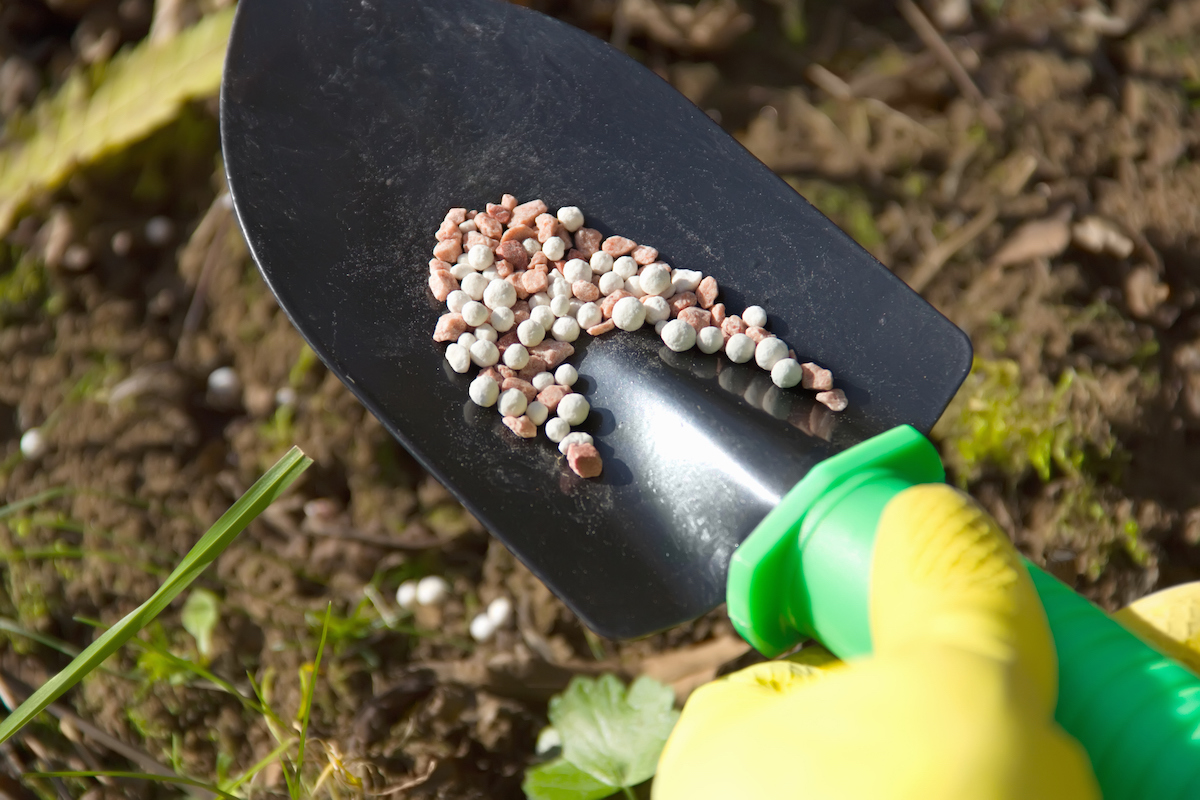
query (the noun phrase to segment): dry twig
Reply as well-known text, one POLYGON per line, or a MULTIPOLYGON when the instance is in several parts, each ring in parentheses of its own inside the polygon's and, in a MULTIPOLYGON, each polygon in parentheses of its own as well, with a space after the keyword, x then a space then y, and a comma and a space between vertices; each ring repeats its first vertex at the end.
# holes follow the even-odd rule
POLYGON ((912 0, 898 0, 899 10, 925 44, 948 72, 962 94, 975 103, 985 125, 992 130, 1000 130, 1003 126, 1003 122, 985 98, 953 51, 930 21, 912 0))

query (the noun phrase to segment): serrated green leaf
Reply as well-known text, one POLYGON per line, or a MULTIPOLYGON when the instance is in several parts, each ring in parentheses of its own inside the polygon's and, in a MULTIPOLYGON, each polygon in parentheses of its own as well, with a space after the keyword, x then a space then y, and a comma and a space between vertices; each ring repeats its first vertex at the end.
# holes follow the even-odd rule
POLYGON ((9 229, 19 208, 36 192, 60 185, 77 167, 136 142, 174 118, 184 102, 218 92, 234 8, 213 13, 169 41, 153 44, 147 41, 117 54, 105 65, 72 74, 54 95, 40 100, 29 114, 9 122, 4 132, 5 147, 0 148, 0 235, 9 229))
POLYGON ((679 716, 674 707, 674 694, 670 688, 648 677, 640 677, 627 690, 614 675, 608 674, 596 679, 575 677, 564 693, 551 700, 548 717, 561 736, 564 759, 603 783, 616 788, 635 786, 653 776, 660 753, 679 716))
POLYGON ((522 788, 528 800, 597 800, 611 796, 614 792, 614 787, 600 782, 562 757, 527 770, 522 788))
POLYGON ((207 662, 212 657, 212 636, 219 619, 219 599, 213 592, 199 588, 191 592, 182 609, 181 620, 183 627, 195 639, 200 656, 207 662))

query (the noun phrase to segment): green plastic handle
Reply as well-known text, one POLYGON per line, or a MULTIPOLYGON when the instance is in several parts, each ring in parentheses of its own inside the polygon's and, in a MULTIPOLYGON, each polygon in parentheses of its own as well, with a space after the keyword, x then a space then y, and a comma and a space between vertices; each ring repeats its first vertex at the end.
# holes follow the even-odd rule
MULTIPOLYGON (((896 493, 916 484, 944 481, 944 471, 935 448, 918 431, 904 425, 858 445, 822 463, 796 485, 734 554, 727 589, 728 614, 742 636, 765 655, 776 656, 808 637, 817 639, 841 658, 855 658, 872 652, 868 613, 870 574, 877 524, 884 506, 896 493)), ((1089 756, 1106 800, 1170 800, 1200 797, 1200 678, 1149 646, 1094 605, 1034 565, 1026 563, 1049 620, 1059 661, 1059 691, 1055 717, 1061 726, 1082 744, 1089 756)))

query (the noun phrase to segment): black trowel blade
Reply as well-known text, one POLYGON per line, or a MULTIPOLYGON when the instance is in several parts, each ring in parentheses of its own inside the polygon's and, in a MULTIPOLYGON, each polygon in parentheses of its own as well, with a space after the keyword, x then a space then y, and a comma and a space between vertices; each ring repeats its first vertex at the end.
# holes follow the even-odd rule
POLYGON ((224 157, 238 217, 262 273, 293 322, 316 352, 394 436, 595 631, 611 638, 643 635, 694 618, 722 602, 730 554, 784 493, 818 461, 901 422, 931 428, 970 367, 970 346, 965 336, 664 81, 605 43, 560 22, 498 0, 312 0, 287 4, 241 0, 231 40, 222 95, 224 157), (579 480, 546 437, 520 441, 505 428, 497 411, 471 405, 466 391, 470 376, 450 372, 431 331, 444 308, 426 288, 434 233, 449 207, 481 208, 505 194, 583 208, 589 226, 656 246, 667 263, 715 276, 731 313, 755 303, 769 310, 771 328, 801 356, 831 368, 851 407, 838 416, 813 403, 811 391, 775 389, 763 371, 693 351, 680 357, 666 350, 650 328, 578 340, 574 359, 593 412, 586 424, 606 462, 600 479, 579 480))

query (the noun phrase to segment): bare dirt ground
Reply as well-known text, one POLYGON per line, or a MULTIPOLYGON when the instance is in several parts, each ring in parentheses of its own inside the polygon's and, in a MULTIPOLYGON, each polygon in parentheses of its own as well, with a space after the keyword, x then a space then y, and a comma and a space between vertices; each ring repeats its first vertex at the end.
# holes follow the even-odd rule
MULTIPOLYGON (((720 609, 690 625, 633 644, 598 641, 409 458, 304 347, 248 259, 222 194, 215 101, 198 103, 150 139, 86 169, 22 218, 0 249, 0 505, 62 489, 0 518, 0 618, 79 647, 146 598, 210 523, 293 442, 317 462, 283 501, 250 527, 198 583, 221 598, 210 671, 245 689, 250 672, 285 718, 295 715, 325 606, 332 601, 335 619, 315 695, 313 760, 345 794, 411 784, 402 797, 516 798, 551 696, 581 672, 655 673, 681 690, 749 659, 720 609), (435 572, 452 581, 447 605, 402 613, 391 597, 401 580, 435 572), (483 646, 471 642, 465 626, 481 605, 500 595, 515 598, 519 624, 483 646), (207 391, 211 371, 232 366, 241 384, 229 397, 207 391), (36 425, 49 443, 40 459, 21 457, 20 434, 36 425)), ((666 78, 972 336, 980 361, 934 434, 955 479, 990 509, 1025 552, 1107 608, 1200 573, 1200 139, 1200 1, 1076 3, 1062 0, 939 0, 922 6, 929 31, 902 4, 721 0, 669 5, 652 0, 526 1, 612 42, 666 78)), ((266 724, 228 694, 128 648, 106 673, 96 673, 61 701, 80 717, 184 774, 211 780, 247 769, 275 747, 266 724)), ((148 0, 16 0, 0 5, 0 114, 11 115, 57 84, 72 64, 98 61, 147 34, 155 12, 148 0)), ((0 790, 12 797, 173 797, 169 787, 136 781, 13 782, 26 769, 130 766, 95 738, 47 718, 1 749, 0 790)), ((0 671, 9 692, 40 683, 69 659, 25 636, 4 633, 0 671)), ((184 657, 197 657, 176 603, 144 637, 184 657)), ((256 797, 283 793, 281 770, 271 766, 251 782, 256 797)), ((175 2, 182 20, 205 9, 175 2)))

